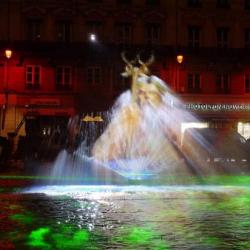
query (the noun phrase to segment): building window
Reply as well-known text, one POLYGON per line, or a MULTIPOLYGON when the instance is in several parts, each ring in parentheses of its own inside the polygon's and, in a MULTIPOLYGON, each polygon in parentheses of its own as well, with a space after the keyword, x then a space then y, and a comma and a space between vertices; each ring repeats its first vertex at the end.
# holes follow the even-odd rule
POLYGON ((250 75, 249 74, 245 74, 244 80, 245 84, 245 93, 250 93, 250 75))
POLYGON ((125 5, 129 5, 132 4, 132 0, 116 0, 117 4, 125 5))
POLYGON ((246 38, 244 40, 245 44, 245 48, 250 48, 250 28, 246 28, 245 30, 245 34, 244 38, 246 38))
POLYGON ((230 5, 229 0, 217 0, 217 8, 230 8, 230 5))
POLYGON ((221 28, 217 28, 217 47, 220 48, 228 48, 228 38, 229 28, 225 27, 219 27, 221 28))
POLYGON ((100 38, 102 34, 103 26, 103 22, 99 21, 89 21, 86 23, 88 34, 94 33, 92 34, 94 34, 98 37, 96 38, 100 38))
POLYGON ((161 32, 161 27, 159 23, 148 23, 147 25, 146 23, 145 30, 145 34, 146 42, 152 44, 158 44, 160 42, 161 32))
POLYGON ((245 0, 245 10, 250 10, 250 0, 245 0))
POLYGON ((200 93, 201 91, 201 78, 199 73, 188 73, 187 78, 187 88, 189 93, 200 93))
POLYGON ((58 21, 57 24, 57 40, 59 41, 66 42, 70 42, 71 38, 71 22, 69 21, 58 21))
POLYGON ((33 20, 28 20, 27 23, 27 39, 31 41, 35 41, 40 40, 41 36, 41 25, 42 21, 40 20, 35 20, 31 19, 33 20))
POLYGON ((201 7, 201 0, 187 0, 187 3, 188 7, 193 8, 201 7))
POLYGON ((100 85, 101 83, 101 69, 100 67, 92 66, 93 67, 88 67, 87 72, 87 83, 91 85, 100 85))
POLYGON ((230 83, 229 74, 227 73, 218 73, 216 79, 217 77, 216 82, 216 89, 217 93, 227 94, 230 93, 230 83))
POLYGON ((116 39, 117 39, 119 43, 128 44, 130 44, 132 41, 132 24, 130 23, 117 23, 116 26, 116 39))
POLYGON ((200 45, 200 27, 198 26, 189 26, 188 29, 188 46, 192 48, 198 48, 200 45))
POLYGON ((145 5, 154 6, 159 6, 160 4, 160 0, 145 0, 145 5))
POLYGON ((72 84, 72 70, 70 66, 58 66, 56 69, 56 89, 61 90, 65 90, 70 89, 70 88, 72 84))
POLYGON ((30 65, 26 66, 26 88, 31 89, 39 89, 41 82, 41 67, 36 65, 30 65))

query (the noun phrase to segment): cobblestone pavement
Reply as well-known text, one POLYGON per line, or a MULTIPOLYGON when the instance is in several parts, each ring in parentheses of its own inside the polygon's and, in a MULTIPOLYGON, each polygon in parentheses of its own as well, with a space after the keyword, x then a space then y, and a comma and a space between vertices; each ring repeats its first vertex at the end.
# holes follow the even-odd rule
POLYGON ((73 249, 161 249, 250 249, 250 188, 246 186, 215 186, 211 185, 195 186, 75 186, 54 186, 38 185, 34 186, 32 180, 13 178, 0 178, 0 249, 40 249, 44 250, 73 249))

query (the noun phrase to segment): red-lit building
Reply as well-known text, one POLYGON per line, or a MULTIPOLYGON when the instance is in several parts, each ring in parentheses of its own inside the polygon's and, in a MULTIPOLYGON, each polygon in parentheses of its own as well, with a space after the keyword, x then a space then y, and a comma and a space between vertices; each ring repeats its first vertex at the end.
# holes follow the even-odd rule
POLYGON ((153 51, 157 60, 152 69, 153 73, 164 79, 184 101, 189 109, 198 114, 201 119, 207 121, 211 127, 231 126, 236 128, 241 121, 241 130, 248 131, 250 120, 250 63, 249 55, 250 41, 250 0, 60 0, 1 0, 0 5, 0 47, 1 51, 0 64, 0 77, 1 137, 11 133, 24 136, 29 131, 27 123, 36 121, 35 130, 48 135, 51 128, 65 123, 68 117, 80 112, 90 113, 97 111, 107 110, 122 90, 129 88, 129 82, 119 75, 123 70, 123 63, 120 57, 121 51, 128 51, 127 55, 132 57, 138 52, 146 57, 153 51), (6 49, 12 49, 12 55, 8 60, 4 53, 6 49), (183 54, 183 62, 178 63, 176 59, 177 54, 183 54))

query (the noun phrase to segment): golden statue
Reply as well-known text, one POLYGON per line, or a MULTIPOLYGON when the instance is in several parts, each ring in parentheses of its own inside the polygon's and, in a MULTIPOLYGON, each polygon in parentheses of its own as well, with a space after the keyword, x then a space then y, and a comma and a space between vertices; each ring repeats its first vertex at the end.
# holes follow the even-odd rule
MULTIPOLYGON (((136 157, 141 157, 149 154, 151 151, 155 150, 155 145, 151 142, 155 139, 162 140, 164 136, 156 130, 157 134, 149 135, 149 130, 155 123, 154 119, 156 119, 155 115, 163 104, 163 97, 167 90, 166 86, 157 76, 149 76, 149 71, 148 66, 153 63, 154 59, 153 54, 145 64, 137 55, 137 62, 140 66, 133 66, 134 61, 128 61, 126 58, 124 53, 122 53, 122 60, 126 63, 125 70, 122 74, 123 77, 132 77, 131 90, 124 94, 126 101, 123 101, 122 96, 120 98, 120 103, 117 109, 113 112, 111 121, 107 128, 96 142, 92 151, 92 155, 98 160, 105 162, 117 159, 130 159, 136 157), (148 107, 151 111, 149 117, 146 110, 148 107)), ((161 126, 159 121, 159 126, 161 126)))

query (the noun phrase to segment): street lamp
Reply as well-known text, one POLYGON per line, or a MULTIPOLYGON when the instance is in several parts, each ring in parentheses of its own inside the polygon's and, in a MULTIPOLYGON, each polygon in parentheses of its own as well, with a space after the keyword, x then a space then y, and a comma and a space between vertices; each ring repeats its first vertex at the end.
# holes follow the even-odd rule
POLYGON ((5 57, 8 59, 10 59, 12 55, 12 50, 8 49, 6 49, 5 52, 5 57))
POLYGON ((97 35, 93 33, 91 33, 90 32, 89 37, 90 42, 96 42, 97 40, 97 35))
POLYGON ((5 84, 4 90, 5 98, 5 102, 3 106, 3 110, 2 123, 2 129, 6 128, 5 127, 5 122, 6 116, 8 105, 8 74, 9 76, 8 67, 8 61, 12 56, 12 50, 10 49, 6 49, 5 52, 5 56, 7 60, 5 66, 6 64, 6 68, 5 75, 6 73, 5 84))
POLYGON ((177 62, 180 64, 183 62, 184 58, 182 54, 178 54, 176 58, 177 62))
POLYGON ((176 59, 177 63, 176 64, 176 91, 177 91, 181 90, 179 84, 179 65, 183 63, 184 59, 184 56, 181 54, 177 54, 176 59))

